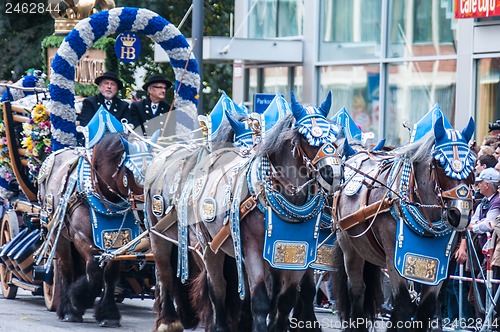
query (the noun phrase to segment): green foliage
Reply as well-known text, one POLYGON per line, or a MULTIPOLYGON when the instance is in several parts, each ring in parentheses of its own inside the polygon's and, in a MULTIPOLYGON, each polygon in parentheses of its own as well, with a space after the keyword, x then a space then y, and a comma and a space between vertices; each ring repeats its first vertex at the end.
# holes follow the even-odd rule
MULTIPOLYGON (((0 39, 4 46, 0 58, 0 79, 18 80, 28 68, 43 68, 47 72, 46 66, 47 62, 45 48, 53 46, 57 48, 65 37, 53 36, 54 22, 50 14, 5 14, 5 11, 0 11, 0 39)), ((107 69, 117 71, 129 89, 138 89, 142 88, 133 86, 135 72, 139 69, 145 70, 147 77, 155 73, 165 74, 169 79, 174 80, 174 73, 169 63, 154 63, 154 45, 152 41, 144 36, 140 36, 142 45, 142 51, 139 59, 132 64, 120 62, 114 53, 114 35, 96 42, 91 48, 105 50, 107 57, 105 65, 107 69)), ((202 87, 208 93, 200 93, 203 99, 204 112, 210 111, 220 96, 220 91, 225 90, 230 96, 232 91, 232 65, 228 63, 204 63, 204 74, 202 80, 202 87)), ((230 15, 234 10, 234 0, 204 0, 204 36, 229 36, 230 15)), ((125 6, 147 8, 159 14, 177 27, 193 1, 179 0, 160 1, 154 0, 115 0, 116 6, 121 7, 125 6)), ((181 29, 182 34, 187 38, 191 38, 192 24, 192 12, 187 18, 181 29)), ((84 96, 93 94, 96 88, 92 86, 82 86, 76 85, 75 90, 76 94, 84 96)), ((37 3, 46 3, 46 0, 31 0, 37 3)), ((171 100, 172 88, 167 99, 171 100)))
MULTIPOLYGON (((2 1, 0 15, 0 40, 3 46, 0 58, 0 79, 16 81, 21 77, 28 68, 42 68, 43 63, 43 59, 40 54, 40 46, 41 42, 44 37, 53 33, 53 20, 48 13, 34 14, 18 13, 14 11, 10 13, 6 13, 6 3, 17 3, 10 1, 2 1)), ((33 0, 29 2, 40 3, 46 3, 46 0, 33 0)))

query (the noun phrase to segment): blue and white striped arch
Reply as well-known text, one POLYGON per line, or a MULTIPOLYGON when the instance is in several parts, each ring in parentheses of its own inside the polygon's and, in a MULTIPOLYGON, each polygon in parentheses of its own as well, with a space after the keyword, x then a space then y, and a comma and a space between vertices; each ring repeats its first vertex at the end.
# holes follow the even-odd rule
POLYGON ((51 99, 52 146, 54 151, 69 146, 76 146, 76 116, 74 100, 74 85, 75 69, 78 61, 83 55, 98 39, 126 31, 130 31, 146 35, 161 46, 167 52, 175 74, 175 91, 180 87, 174 102, 174 108, 176 112, 176 134, 187 134, 194 129, 197 114, 198 94, 200 83, 200 77, 197 63, 185 38, 177 28, 167 20, 150 10, 137 8, 123 7, 97 13, 86 19, 80 21, 65 39, 58 50, 52 63, 50 84, 49 88, 51 99))

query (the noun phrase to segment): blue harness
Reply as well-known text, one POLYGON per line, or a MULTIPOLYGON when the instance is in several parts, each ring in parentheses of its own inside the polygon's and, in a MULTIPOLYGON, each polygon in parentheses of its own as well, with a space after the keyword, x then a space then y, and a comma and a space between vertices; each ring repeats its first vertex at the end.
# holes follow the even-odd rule
MULTIPOLYGON (((259 182, 263 184, 266 205, 260 199, 256 205, 265 215, 266 230, 263 257, 273 268, 293 270, 302 270, 307 268, 316 260, 322 209, 325 203, 325 197, 319 193, 310 197, 304 205, 298 206, 288 201, 285 196, 275 190, 270 180, 271 176, 271 166, 268 156, 262 156, 257 167, 257 175, 259 182)), ((251 194, 255 196, 255 190, 252 183, 249 170, 247 174, 248 187, 251 194)))
MULTIPOLYGON (((77 188, 79 192, 85 193, 86 199, 86 203, 89 209, 93 233, 93 237, 95 245, 106 252, 112 252, 126 244, 141 234, 141 230, 136 223, 129 203, 125 201, 117 203, 112 202, 101 196, 93 190, 91 180, 91 166, 84 158, 80 158, 77 170, 78 177, 77 188)), ((129 249, 133 250, 135 246, 129 249)))

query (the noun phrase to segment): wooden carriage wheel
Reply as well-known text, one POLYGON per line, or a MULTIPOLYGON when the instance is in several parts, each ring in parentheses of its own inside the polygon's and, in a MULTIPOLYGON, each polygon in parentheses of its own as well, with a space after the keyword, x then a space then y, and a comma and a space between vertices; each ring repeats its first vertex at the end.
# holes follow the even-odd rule
MULTIPOLYGON (((56 284, 57 276, 57 265, 53 263, 53 276, 52 285, 47 284, 45 281, 43 284, 43 292, 45 305, 48 311, 56 311, 57 307, 59 303, 60 291, 56 284)), ((46 256, 48 256, 52 249, 52 245, 49 245, 46 256)), ((45 259, 42 263, 45 264, 45 259)))
MULTIPOLYGON (((9 211, 4 214, 1 225, 0 236, 0 247, 12 240, 19 232, 19 224, 17 216, 14 211, 9 211)), ((4 265, 0 264, 0 270, 1 288, 3 296, 7 299, 14 299, 16 296, 18 287, 11 284, 12 278, 12 272, 7 269, 4 265)))

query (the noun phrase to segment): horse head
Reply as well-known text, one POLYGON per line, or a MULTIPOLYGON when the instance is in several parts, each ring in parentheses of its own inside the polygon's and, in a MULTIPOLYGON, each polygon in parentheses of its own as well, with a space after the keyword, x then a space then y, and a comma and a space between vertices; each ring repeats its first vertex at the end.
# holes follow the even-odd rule
POLYGON ((438 117, 434 125, 434 129, 435 143, 432 154, 436 165, 436 178, 437 188, 444 204, 443 219, 448 226, 459 231, 464 230, 468 224, 473 205, 472 199, 473 199, 472 191, 470 187, 474 180, 474 175, 473 171, 476 158, 470 149, 468 143, 472 137, 474 130, 474 122, 471 117, 468 124, 461 132, 451 129, 446 129, 443 117, 438 117))
POLYGON ((432 220, 432 229, 427 229, 430 234, 446 233, 453 229, 460 231, 467 227, 472 209, 472 193, 471 186, 474 180, 473 170, 476 157, 469 148, 468 143, 473 133, 474 123, 472 119, 463 131, 458 131, 445 125, 444 118, 440 116, 433 123, 433 129, 417 142, 401 149, 403 153, 413 150, 412 155, 404 164, 401 177, 399 193, 408 198, 407 203, 403 200, 402 204, 419 206, 423 213, 426 225, 432 220))
MULTIPOLYGON (((96 179, 99 189, 104 196, 111 201, 118 201, 127 197, 131 194, 140 195, 143 193, 143 188, 145 177, 145 170, 152 160, 153 156, 150 145, 142 141, 136 141, 130 142, 120 133, 111 133, 104 136, 94 148, 93 157, 93 168, 96 174, 96 179)), ((158 137, 158 133, 155 133, 151 141, 155 142, 158 137)))
POLYGON ((318 107, 304 107, 297 101, 292 91, 291 98, 292 102, 291 107, 295 122, 294 126, 300 134, 300 139, 292 141, 292 144, 302 158, 304 163, 308 170, 314 174, 321 187, 331 194, 338 189, 342 176, 342 168, 341 157, 339 153, 340 148, 335 143, 339 131, 337 127, 326 118, 331 106, 331 92, 329 92, 324 102, 318 107))

